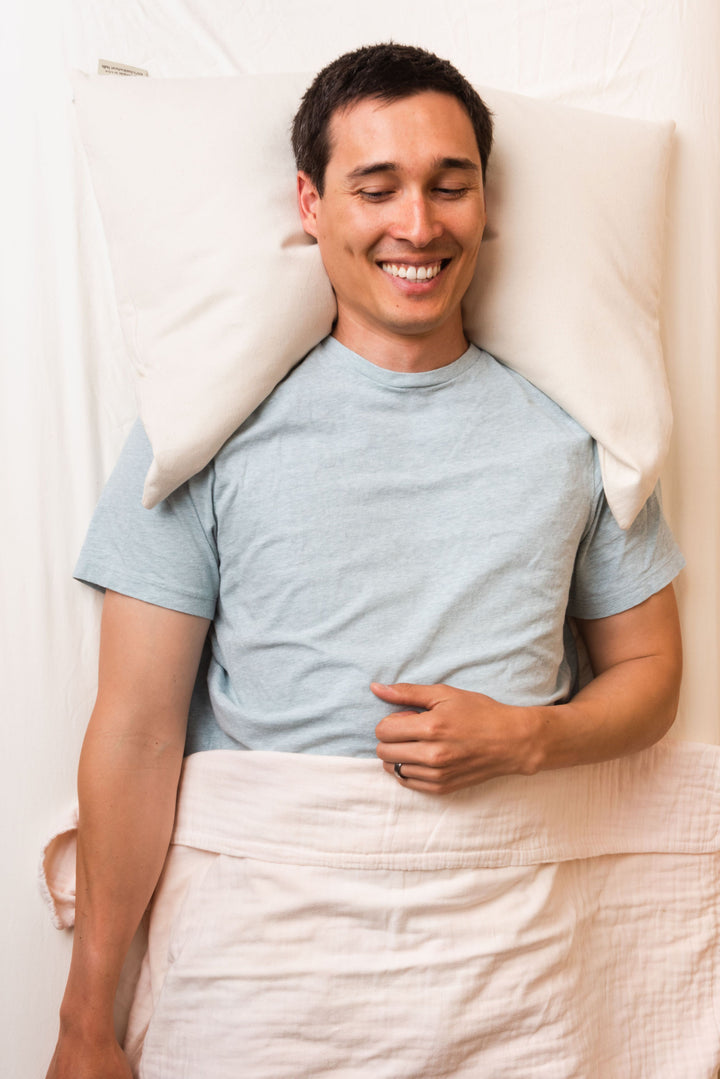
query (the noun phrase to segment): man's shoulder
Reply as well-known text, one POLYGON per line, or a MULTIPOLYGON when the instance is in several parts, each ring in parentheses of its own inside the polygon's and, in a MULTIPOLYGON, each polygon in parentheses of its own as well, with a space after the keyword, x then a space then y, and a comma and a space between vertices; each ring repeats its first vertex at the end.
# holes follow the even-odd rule
POLYGON ((477 348, 486 360, 483 368, 477 367, 478 374, 484 381, 485 400, 491 399, 496 408, 504 413, 506 423, 526 423, 528 438, 561 438, 591 451, 594 446, 594 439, 583 426, 558 403, 520 372, 486 351, 477 348))

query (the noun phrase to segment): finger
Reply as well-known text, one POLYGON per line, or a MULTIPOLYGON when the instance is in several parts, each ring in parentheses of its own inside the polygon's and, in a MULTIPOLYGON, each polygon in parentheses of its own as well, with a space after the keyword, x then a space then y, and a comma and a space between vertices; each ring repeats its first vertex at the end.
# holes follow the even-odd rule
POLYGON ((392 766, 398 761, 404 764, 421 764, 425 763, 422 758, 422 742, 405 742, 379 743, 376 749, 376 755, 382 760, 392 766))
POLYGON ((370 686, 373 693, 381 699, 389 703, 402 704, 417 708, 426 709, 432 708, 443 696, 438 692, 441 688, 437 685, 427 685, 408 683, 400 683, 389 685, 373 682, 370 686))
MULTIPOLYGON (((405 789, 416 791, 420 793, 436 795, 449 794, 468 785, 468 780, 462 776, 445 775, 437 772, 438 770, 415 765, 402 764, 402 774, 398 777, 393 765, 386 763, 382 766, 386 772, 396 780, 405 789)), ((483 777, 473 777, 472 782, 480 782, 483 777)))
POLYGON ((448 777, 436 769, 421 765, 404 762, 398 762, 401 766, 401 775, 396 772, 394 762, 383 762, 383 768, 388 774, 393 775, 401 781, 431 782, 436 783, 443 781, 447 781, 448 777))
POLYGON ((426 734, 426 728, 423 722, 423 714, 411 712, 397 712, 384 717, 377 725, 375 729, 375 734, 379 741, 384 743, 413 742, 422 741, 426 734))
POLYGON ((451 748, 443 744, 417 740, 419 741, 379 742, 376 748, 376 755, 383 761, 393 765, 398 761, 404 764, 418 765, 432 770, 436 773, 450 774, 467 768, 469 763, 464 756, 453 752, 451 748))

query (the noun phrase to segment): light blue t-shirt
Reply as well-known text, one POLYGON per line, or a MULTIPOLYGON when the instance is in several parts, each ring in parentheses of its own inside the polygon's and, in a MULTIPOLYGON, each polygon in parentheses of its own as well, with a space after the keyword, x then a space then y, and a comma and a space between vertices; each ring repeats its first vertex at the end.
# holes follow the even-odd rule
POLYGON ((564 701, 576 689, 576 656, 565 614, 597 619, 633 607, 669 583, 684 564, 653 496, 628 532, 620 531, 606 504, 594 442, 577 423, 531 384, 472 345, 456 362, 430 372, 408 374, 380 369, 328 337, 297 366, 231 438, 208 467, 153 510, 141 507, 142 485, 152 454, 142 426, 136 425, 100 501, 76 570, 77 578, 159 605, 213 619, 206 660, 193 699, 187 751, 230 747, 361 756, 375 755, 374 727, 390 708, 371 693, 369 682, 443 682, 488 694, 510 705, 564 701))

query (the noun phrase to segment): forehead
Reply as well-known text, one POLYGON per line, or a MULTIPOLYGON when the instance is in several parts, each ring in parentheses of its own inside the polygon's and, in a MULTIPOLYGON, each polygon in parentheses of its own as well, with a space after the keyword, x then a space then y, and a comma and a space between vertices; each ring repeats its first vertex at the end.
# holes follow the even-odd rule
POLYGON ((387 102, 370 99, 363 99, 335 112, 329 123, 330 147, 328 170, 349 171, 371 160, 411 165, 449 158, 469 158, 480 165, 480 157, 473 127, 467 112, 455 97, 444 93, 429 91, 387 102))

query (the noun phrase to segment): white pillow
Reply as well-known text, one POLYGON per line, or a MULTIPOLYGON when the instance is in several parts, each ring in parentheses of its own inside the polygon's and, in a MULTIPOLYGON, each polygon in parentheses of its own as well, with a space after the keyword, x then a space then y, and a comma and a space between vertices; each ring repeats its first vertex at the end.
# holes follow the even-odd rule
MULTIPOLYGON (((76 111, 107 238, 121 319, 137 381, 139 409, 155 454, 142 499, 151 507, 202 468, 287 371, 332 328, 336 304, 316 246, 302 231, 295 203, 295 171, 289 143, 290 122, 309 75, 260 75, 184 80, 76 75, 74 81, 76 111)), ((627 528, 653 488, 668 445, 671 417, 658 328, 665 181, 673 126, 610 117, 480 87, 480 91, 495 115, 495 140, 487 181, 488 224, 474 281, 463 306, 467 336, 525 376, 572 414, 599 441, 606 493, 618 523, 627 528)))

